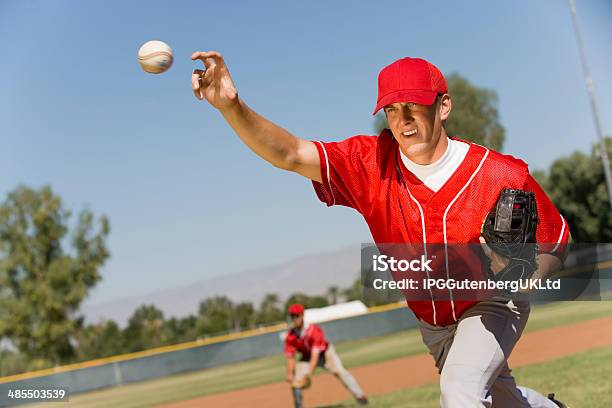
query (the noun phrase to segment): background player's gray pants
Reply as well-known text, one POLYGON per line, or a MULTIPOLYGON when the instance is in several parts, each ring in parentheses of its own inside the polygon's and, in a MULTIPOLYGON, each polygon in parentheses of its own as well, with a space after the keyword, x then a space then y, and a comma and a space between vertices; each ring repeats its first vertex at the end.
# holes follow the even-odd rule
POLYGON ((419 320, 419 326, 424 342, 433 356, 440 371, 441 408, 481 407, 510 408, 520 407, 547 408, 558 408, 554 403, 534 390, 524 387, 517 387, 506 360, 520 337, 528 319, 530 308, 528 301, 485 301, 477 304, 465 312, 458 322, 449 326, 434 326, 419 320))
MULTIPOLYGON (((342 363, 332 344, 329 344, 328 348, 325 352, 323 358, 319 359, 318 366, 324 367, 324 368, 336 376, 351 393, 356 398, 362 397, 364 395, 362 390, 354 377, 344 368, 342 363)), ((308 370, 309 362, 305 361, 301 361, 296 364, 295 375, 295 379, 299 380, 305 376, 308 370)), ((297 399, 294 390, 294 400, 297 399)))
POLYGON ((302 408, 302 390, 297 388, 292 388, 292 392, 294 400, 294 407, 297 408, 302 408))

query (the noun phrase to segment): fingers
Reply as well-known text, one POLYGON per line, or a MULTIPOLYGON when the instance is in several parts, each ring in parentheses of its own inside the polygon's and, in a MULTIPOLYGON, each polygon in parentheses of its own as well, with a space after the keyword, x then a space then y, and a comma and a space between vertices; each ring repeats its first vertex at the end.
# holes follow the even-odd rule
POLYGON ((210 85, 213 81, 213 77, 216 70, 216 68, 215 67, 211 67, 205 71, 203 76, 200 77, 201 83, 204 88, 210 85))
POLYGON ((214 68, 218 65, 225 64, 222 55, 216 51, 199 51, 193 53, 191 57, 192 61, 201 60, 206 68, 206 71, 197 69, 192 72, 192 89, 196 98, 200 100, 204 99, 204 89, 212 82, 215 71, 219 71, 214 68))
POLYGON ((487 257, 491 259, 493 255, 493 253, 490 247, 488 246, 484 237, 480 236, 479 239, 483 251, 487 257))
POLYGON ((192 74, 192 89, 196 97, 200 100, 207 98, 212 98, 208 101, 218 108, 223 105, 228 105, 236 101, 237 95, 237 91, 228 70, 220 53, 216 51, 209 51, 205 52, 199 51, 192 54, 192 60, 201 60, 204 64, 207 70, 194 70, 192 74), (215 90, 208 89, 210 87, 215 90))
POLYGON ((200 81, 201 76, 205 72, 202 70, 197 69, 193 71, 192 76, 192 89, 196 98, 202 101, 203 97, 203 96, 201 92, 200 81))
POLYGON ((199 51, 193 53, 191 57, 192 60, 201 60, 208 69, 213 65, 218 64, 225 64, 222 56, 219 52, 215 51, 209 51, 205 52, 199 51))
POLYGON ((480 235, 479 239, 482 249, 485 254, 489 259, 491 263, 490 268, 493 273, 496 274, 509 265, 510 261, 509 259, 493 251, 486 242, 485 238, 480 235))
POLYGON ((205 70, 195 69, 192 74, 192 89, 196 98, 200 99, 200 100, 204 98, 204 89, 208 87, 212 83, 214 67, 205 70))

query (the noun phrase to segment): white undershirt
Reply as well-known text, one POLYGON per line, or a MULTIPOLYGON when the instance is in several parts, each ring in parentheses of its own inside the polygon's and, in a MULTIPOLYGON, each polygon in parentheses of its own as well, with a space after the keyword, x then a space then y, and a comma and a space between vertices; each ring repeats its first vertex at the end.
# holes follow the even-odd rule
POLYGON ((429 188, 436 193, 455 172, 466 156, 469 149, 469 144, 448 138, 448 146, 444 154, 436 162, 426 165, 420 165, 412 161, 400 151, 402 161, 406 168, 411 172, 429 188))

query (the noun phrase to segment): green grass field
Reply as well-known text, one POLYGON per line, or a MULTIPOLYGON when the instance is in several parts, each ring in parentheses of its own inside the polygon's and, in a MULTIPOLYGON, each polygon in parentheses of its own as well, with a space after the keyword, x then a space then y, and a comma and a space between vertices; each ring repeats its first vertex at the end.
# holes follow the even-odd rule
MULTIPOLYGON (((519 384, 528 386, 543 393, 555 392, 556 397, 572 407, 607 408, 612 406, 612 351, 612 347, 606 347, 569 356, 544 363, 521 367, 512 371, 519 384)), ((439 408, 439 388, 437 383, 425 386, 396 392, 370 398, 370 406, 378 408, 402 407, 427 408, 439 408)), ((349 408, 357 407, 352 400, 335 406, 349 408)))
MULTIPOLYGON (((284 358, 279 348, 279 355, 174 376, 73 396, 69 405, 77 407, 92 408, 113 406, 131 408, 147 407, 157 404, 172 402, 284 380, 285 376, 284 358), (232 378, 231 382, 226 380, 232 378)), ((421 341, 420 333, 416 330, 409 330, 388 335, 360 340, 350 341, 334 344, 344 363, 348 368, 427 352, 421 341)), ((612 315, 612 302, 562 302, 533 308, 526 331, 548 328, 612 315)), ((437 385, 404 391, 376 398, 376 403, 382 406, 396 406, 393 398, 420 399, 436 406, 437 394, 437 385), (404 393, 410 393, 410 398, 404 397, 404 393), (385 402, 388 396, 390 402, 385 402)), ((604 357, 596 353, 590 363, 598 365, 604 362, 610 363, 611 353, 610 349, 604 357)), ((565 371, 551 370, 543 370, 550 378, 541 381, 553 381, 556 374, 562 372, 564 381, 567 376, 565 371)), ((530 372, 539 366, 517 369, 515 373, 530 372)), ((532 385, 537 389, 537 383, 526 382, 525 385, 532 385)), ((542 365, 564 363, 551 362, 542 365)), ((575 358, 571 356, 561 360, 571 359, 575 358)), ((598 367, 596 372, 605 367, 598 367)), ((589 382, 582 379, 580 383, 589 382)), ((413 405, 420 407, 429 405, 413 405)))

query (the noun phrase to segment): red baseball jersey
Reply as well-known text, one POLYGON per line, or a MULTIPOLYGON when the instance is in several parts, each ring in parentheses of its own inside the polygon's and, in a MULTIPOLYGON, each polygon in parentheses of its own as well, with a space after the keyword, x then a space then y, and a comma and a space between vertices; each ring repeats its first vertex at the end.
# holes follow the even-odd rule
POLYGON ((285 340, 285 355, 288 357, 293 357, 298 350, 301 354, 301 358, 306 361, 310 359, 310 355, 311 351, 316 350, 323 352, 327 350, 329 344, 326 340, 322 329, 317 324, 310 324, 301 330, 293 329, 289 331, 285 340))
MULTIPOLYGON (((535 192, 539 222, 536 235, 541 252, 555 253, 568 241, 569 230, 565 221, 543 190, 529 173, 527 164, 521 160, 457 138, 452 139, 469 144, 469 149, 464 160, 445 184, 436 193, 430 189, 401 163, 399 147, 389 129, 384 129, 379 136, 355 136, 340 142, 314 142, 319 154, 322 183, 312 182, 319 199, 329 206, 338 205, 352 207, 364 216, 376 244, 459 244, 478 243, 484 218, 495 205, 501 191, 506 187, 535 192)), ((424 298, 429 300, 407 300, 409 306, 417 317, 433 325, 452 325, 466 310, 477 302, 473 300, 453 300, 453 291, 449 290, 448 300, 436 300, 437 296, 430 291, 424 298)))

